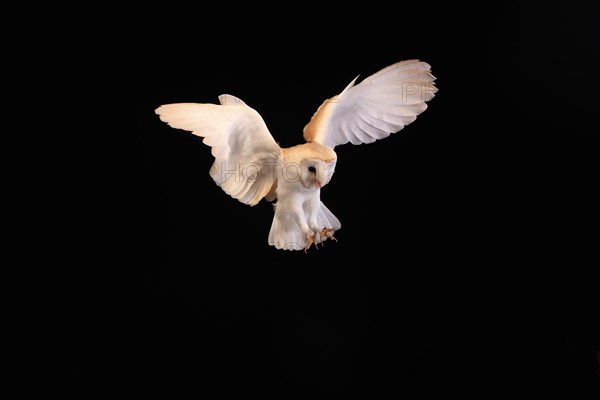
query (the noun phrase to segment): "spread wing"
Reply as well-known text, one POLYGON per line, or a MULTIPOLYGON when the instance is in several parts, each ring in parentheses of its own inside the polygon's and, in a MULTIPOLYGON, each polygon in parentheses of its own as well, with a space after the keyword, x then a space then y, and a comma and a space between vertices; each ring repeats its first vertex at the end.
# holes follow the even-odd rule
POLYGON ((216 159, 209 173, 215 181, 226 193, 244 203, 253 206, 269 193, 275 181, 275 168, 281 156, 281 149, 273 138, 261 116, 241 100, 231 95, 219 95, 220 105, 212 104, 181 103, 162 105, 155 110, 162 120, 172 127, 189 131, 193 134, 204 138, 202 142, 211 147, 211 153, 216 159))
POLYGON ((349 142, 353 144, 371 143, 397 132, 415 120, 417 116, 427 108, 426 102, 433 98, 437 90, 434 84, 435 77, 430 73, 430 64, 417 60, 407 60, 386 67, 355 85, 356 78, 339 94, 327 100, 320 106, 304 129, 304 137, 307 142, 317 142, 332 148, 349 142))

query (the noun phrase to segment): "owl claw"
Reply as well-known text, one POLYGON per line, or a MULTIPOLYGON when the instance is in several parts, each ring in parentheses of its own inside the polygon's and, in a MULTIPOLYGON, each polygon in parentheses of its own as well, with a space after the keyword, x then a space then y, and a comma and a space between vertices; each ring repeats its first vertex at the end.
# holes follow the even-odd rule
POLYGON ((330 228, 323 228, 321 231, 310 234, 306 236, 307 242, 304 250, 305 254, 309 248, 314 244, 314 247, 318 249, 318 245, 319 241, 317 239, 317 233, 320 235, 320 241, 322 245, 326 237, 337 242, 337 239, 333 235, 334 229, 330 228))
POLYGON ((337 242, 337 240, 333 235, 334 229, 330 228, 323 228, 320 233, 321 238, 328 238, 333 240, 337 242))
POLYGON ((313 235, 307 235, 307 243, 305 248, 304 250, 305 254, 307 251, 311 246, 314 242, 315 247, 318 250, 316 235, 316 233, 311 234, 313 235))

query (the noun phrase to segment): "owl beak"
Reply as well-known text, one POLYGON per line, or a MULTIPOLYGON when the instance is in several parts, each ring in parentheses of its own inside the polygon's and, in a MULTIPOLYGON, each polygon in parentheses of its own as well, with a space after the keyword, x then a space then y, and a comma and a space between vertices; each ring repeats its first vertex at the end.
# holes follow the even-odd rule
POLYGON ((315 185, 317 188, 321 188, 322 184, 321 183, 318 179, 315 179, 315 185))

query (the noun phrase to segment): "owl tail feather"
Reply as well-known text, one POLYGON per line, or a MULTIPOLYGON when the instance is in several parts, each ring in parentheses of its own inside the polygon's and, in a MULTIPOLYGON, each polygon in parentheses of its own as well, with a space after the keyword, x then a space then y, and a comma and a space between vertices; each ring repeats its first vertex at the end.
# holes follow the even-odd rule
MULTIPOLYGON (((274 246, 278 249, 289 250, 304 250, 306 246, 307 240, 304 234, 292 216, 288 214, 280 213, 276 211, 272 223, 268 239, 269 245, 274 246)), ((330 228, 337 230, 341 228, 341 223, 329 209, 321 202, 317 218, 317 223, 319 227, 326 228, 330 228)), ((327 239, 319 236, 318 243, 327 239)))

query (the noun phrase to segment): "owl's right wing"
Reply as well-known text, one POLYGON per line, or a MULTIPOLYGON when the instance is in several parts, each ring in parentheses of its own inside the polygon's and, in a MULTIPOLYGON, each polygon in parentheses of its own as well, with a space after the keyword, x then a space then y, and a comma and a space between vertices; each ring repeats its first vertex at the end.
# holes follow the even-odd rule
POLYGON ((234 96, 224 94, 219 97, 220 105, 214 104, 180 103, 162 105, 154 111, 171 127, 188 131, 203 138, 203 143, 211 147, 211 153, 216 159, 209 173, 214 180, 227 194, 245 204, 253 206, 269 193, 276 180, 275 168, 280 161, 281 149, 275 141, 259 113, 234 96))
POLYGON ((426 102, 433 98, 437 90, 434 84, 435 77, 430 73, 430 64, 417 60, 408 60, 396 63, 381 70, 355 85, 356 78, 339 94, 327 100, 320 106, 304 129, 304 137, 307 142, 316 142, 332 148, 349 142, 353 144, 371 143, 397 132, 415 120, 417 116, 427 108, 426 102))

